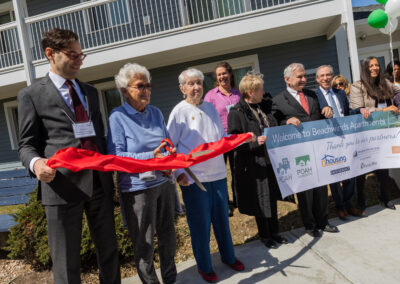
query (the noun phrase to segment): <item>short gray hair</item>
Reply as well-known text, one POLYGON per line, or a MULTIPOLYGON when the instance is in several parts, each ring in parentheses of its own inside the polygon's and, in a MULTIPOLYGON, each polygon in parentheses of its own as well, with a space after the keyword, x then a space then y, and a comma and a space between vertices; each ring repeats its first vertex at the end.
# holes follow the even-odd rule
POLYGON ((284 77, 291 78, 293 75, 294 71, 298 69, 302 69, 305 70, 305 68, 303 64, 299 63, 293 63, 289 65, 284 69, 284 77))
POLYGON ((185 83, 187 79, 191 79, 195 78, 199 79, 203 82, 204 81, 204 77, 203 73, 199 70, 194 68, 189 68, 181 72, 181 73, 178 78, 179 84, 183 86, 185 83))
POLYGON ((127 63, 120 69, 117 75, 115 75, 115 83, 118 89, 124 88, 128 88, 130 80, 140 74, 140 75, 144 75, 147 79, 150 84, 151 78, 150 73, 147 68, 138 64, 134 63, 127 63))
POLYGON ((331 65, 322 65, 318 67, 315 74, 317 79, 318 77, 318 73, 320 69, 325 68, 329 68, 332 75, 333 77, 334 73, 333 68, 331 65))

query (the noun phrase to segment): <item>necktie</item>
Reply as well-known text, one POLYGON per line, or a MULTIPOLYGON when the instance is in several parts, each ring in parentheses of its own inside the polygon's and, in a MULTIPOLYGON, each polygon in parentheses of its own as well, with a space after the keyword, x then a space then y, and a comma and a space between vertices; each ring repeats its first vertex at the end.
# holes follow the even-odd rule
POLYGON ((336 104, 334 100, 333 95, 331 91, 329 91, 328 90, 327 95, 328 93, 329 103, 332 108, 333 112, 334 112, 333 117, 340 117, 340 115, 336 104))
MULTIPOLYGON (((73 85, 72 81, 68 80, 65 82, 68 87, 70 96, 72 100, 73 106, 74 109, 76 122, 87 122, 90 120, 89 119, 82 103, 78 95, 73 87, 73 85)), ((98 149, 95 143, 94 138, 95 137, 87 137, 85 138, 80 138, 81 145, 82 149, 90 150, 94 151, 98 151, 98 149)))
POLYGON ((298 93, 300 98, 300 102, 303 108, 309 116, 309 114, 310 114, 308 101, 307 100, 304 94, 300 90, 298 93))

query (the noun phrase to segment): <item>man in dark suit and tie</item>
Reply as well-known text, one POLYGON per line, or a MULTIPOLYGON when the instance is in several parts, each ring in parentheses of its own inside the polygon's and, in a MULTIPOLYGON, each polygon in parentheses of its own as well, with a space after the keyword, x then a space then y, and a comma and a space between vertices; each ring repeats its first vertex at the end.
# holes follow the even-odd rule
MULTIPOLYGON (((320 105, 329 105, 333 111, 333 117, 341 117, 356 113, 357 112, 350 109, 348 100, 344 91, 337 89, 331 87, 333 76, 333 68, 329 65, 323 65, 317 68, 316 76, 316 80, 319 84, 319 88, 317 88, 316 93, 320 105)), ((355 178, 342 181, 342 187, 339 182, 331 184, 330 185, 331 192, 337 208, 339 218, 344 219, 348 218, 348 214, 355 216, 361 216, 366 214, 362 211, 353 207, 352 202, 354 194, 355 182, 355 178)))
MULTIPOLYGON (((322 106, 322 112, 316 95, 313 91, 304 89, 307 80, 304 66, 299 63, 292 63, 284 69, 284 77, 287 88, 273 98, 275 115, 278 121, 281 125, 288 124, 292 124, 298 127, 301 123, 326 118, 332 117, 332 109, 326 104, 322 106)), ((304 226, 307 232, 314 237, 320 237, 322 230, 328 232, 339 232, 338 228, 328 223, 328 193, 326 185, 298 193, 297 194, 299 204, 299 208, 304 226)))
POLYGON ((19 156, 24 166, 28 169, 31 176, 35 176, 39 181, 38 196, 45 208, 48 230, 48 237, 55 283, 80 283, 80 250, 83 212, 85 212, 93 241, 95 245, 100 273, 100 283, 121 283, 113 210, 113 184, 111 174, 88 170, 75 173, 63 168, 53 170, 46 165, 47 159, 61 148, 74 147, 92 150, 104 154, 106 150, 103 125, 99 105, 97 90, 93 87, 77 80, 76 77, 86 55, 82 51, 77 35, 72 30, 52 29, 44 34, 41 42, 44 53, 50 64, 50 71, 45 78, 20 91, 18 95, 19 130, 20 131, 19 156))

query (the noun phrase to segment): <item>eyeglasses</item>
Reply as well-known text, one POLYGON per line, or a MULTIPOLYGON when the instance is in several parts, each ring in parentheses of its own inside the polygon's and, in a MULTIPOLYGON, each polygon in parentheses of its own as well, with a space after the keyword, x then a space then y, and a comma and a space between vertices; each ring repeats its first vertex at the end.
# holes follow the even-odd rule
POLYGON ((140 91, 144 91, 145 89, 149 91, 151 91, 152 87, 152 85, 148 83, 146 84, 139 84, 135 86, 128 86, 128 88, 132 88, 136 89, 140 91))
POLYGON ((333 88, 337 88, 339 86, 343 87, 344 85, 344 83, 342 82, 338 82, 340 83, 336 83, 332 85, 333 88))
POLYGON ((70 50, 59 49, 57 48, 52 48, 55 50, 64 53, 68 58, 72 60, 76 60, 78 59, 82 61, 86 58, 87 55, 83 53, 78 53, 74 51, 70 50))

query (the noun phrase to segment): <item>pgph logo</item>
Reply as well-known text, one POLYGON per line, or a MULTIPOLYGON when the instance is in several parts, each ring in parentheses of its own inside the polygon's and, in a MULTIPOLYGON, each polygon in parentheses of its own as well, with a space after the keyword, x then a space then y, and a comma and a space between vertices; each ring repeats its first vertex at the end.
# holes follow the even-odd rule
POLYGON ((287 173, 290 168, 290 164, 288 158, 283 158, 281 162, 279 162, 277 170, 278 176, 280 182, 285 182, 289 180, 292 180, 292 175, 287 173))

